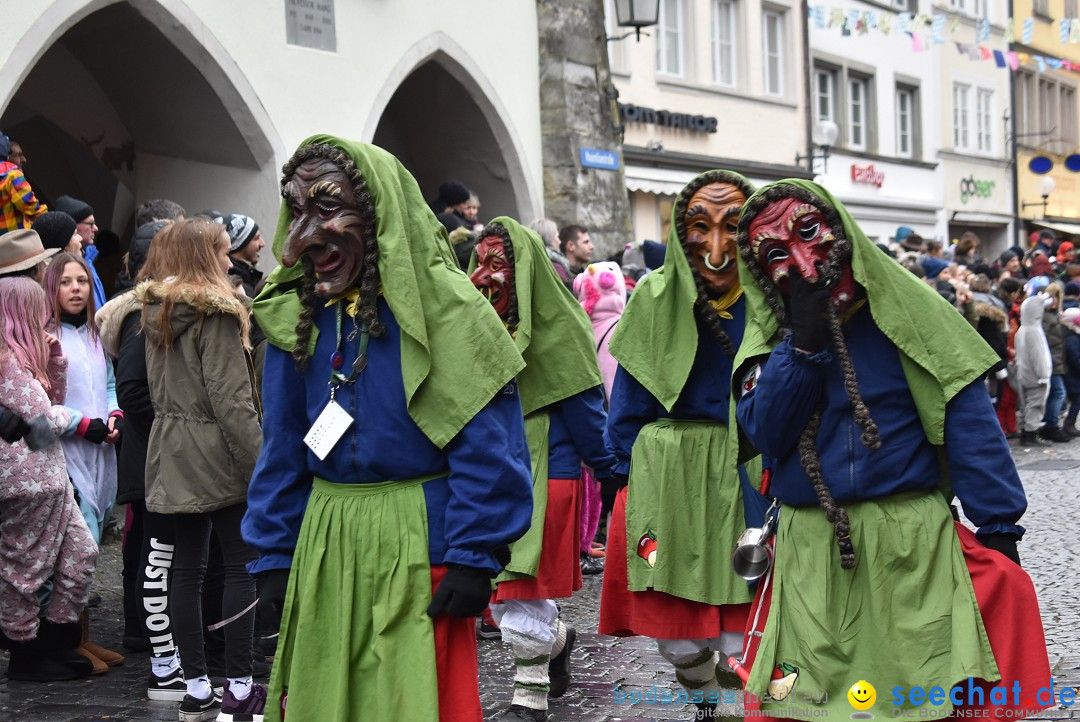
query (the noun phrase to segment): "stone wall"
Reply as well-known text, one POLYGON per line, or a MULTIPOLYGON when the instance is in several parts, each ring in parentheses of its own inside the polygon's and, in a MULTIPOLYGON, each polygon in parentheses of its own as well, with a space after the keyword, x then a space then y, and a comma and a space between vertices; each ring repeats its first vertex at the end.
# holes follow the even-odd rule
MULTIPOLYGON (((626 242, 632 240, 628 199, 622 170, 621 139, 615 128, 619 122, 614 100, 607 51, 602 0, 537 0, 540 67, 540 92, 545 214, 561 227, 573 223, 585 225, 595 245, 594 260, 605 258, 623 247, 626 242), (582 167, 580 156, 581 147, 613 151, 619 155, 619 171, 582 167)), ((526 224, 534 219, 522 219, 526 224)))

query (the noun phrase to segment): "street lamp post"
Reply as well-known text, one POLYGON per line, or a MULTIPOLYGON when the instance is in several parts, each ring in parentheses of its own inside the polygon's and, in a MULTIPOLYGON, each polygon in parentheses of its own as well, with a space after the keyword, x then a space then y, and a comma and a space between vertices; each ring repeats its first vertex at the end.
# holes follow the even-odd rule
POLYGON ((632 34, 636 34, 636 42, 640 41, 642 28, 658 25, 659 0, 615 0, 616 25, 634 29, 620 36, 608 37, 606 41, 622 40, 632 34))
POLYGON ((1048 196, 1056 189, 1056 183, 1051 176, 1047 175, 1040 178, 1038 185, 1038 191, 1042 199, 1041 202, 1022 202, 1022 210, 1030 206, 1032 207, 1041 206, 1043 210, 1043 218, 1045 219, 1047 214, 1046 212, 1048 204, 1048 196))
POLYGON ((827 173, 827 163, 830 149, 836 142, 839 132, 839 127, 834 121, 825 119, 817 122, 814 126, 812 134, 813 145, 821 150, 820 155, 812 151, 806 156, 796 153, 796 166, 804 160, 808 160, 808 169, 813 173, 813 162, 820 158, 823 162, 823 173, 827 173))

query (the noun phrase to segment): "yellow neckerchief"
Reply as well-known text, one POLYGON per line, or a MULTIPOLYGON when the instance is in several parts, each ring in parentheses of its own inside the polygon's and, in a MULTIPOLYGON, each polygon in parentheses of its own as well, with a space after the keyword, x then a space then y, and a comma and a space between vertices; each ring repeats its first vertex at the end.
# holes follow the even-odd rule
POLYGON ((857 313, 867 302, 867 298, 864 297, 853 304, 839 316, 839 320, 841 325, 845 323, 857 313))
MULTIPOLYGON (((328 300, 323 307, 327 308, 341 301, 349 301, 345 307, 344 312, 350 317, 355 319, 359 311, 359 288, 354 288, 340 295, 328 300)), ((383 288, 380 283, 377 295, 383 296, 383 288)))
POLYGON ((733 318, 732 314, 725 310, 734 305, 743 294, 743 290, 741 284, 737 284, 730 289, 722 298, 710 300, 708 302, 720 317, 729 320, 733 318))

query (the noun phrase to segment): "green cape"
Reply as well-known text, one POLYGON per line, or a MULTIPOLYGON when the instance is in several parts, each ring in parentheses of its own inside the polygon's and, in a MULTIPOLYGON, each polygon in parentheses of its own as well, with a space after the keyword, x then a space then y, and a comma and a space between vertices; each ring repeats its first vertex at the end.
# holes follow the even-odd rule
MULTIPOLYGON (((414 178, 394 156, 376 146, 317 134, 299 145, 328 144, 351 156, 373 196, 377 220, 378 265, 383 294, 401 329, 402 376, 409 415, 426 436, 441 448, 525 366, 496 314, 458 267, 444 229, 428 207, 414 178)), ((278 265, 253 304, 255 317, 270 343, 290 353, 296 344, 295 328, 301 308, 298 292, 303 280, 303 269, 299 263, 291 269, 278 265)), ((272 249, 280 264, 283 245, 292 219, 289 209, 282 203, 272 249)), ((308 349, 313 349, 317 336, 314 332, 308 349)))
MULTIPOLYGON (((743 231, 754 200, 778 185, 792 186, 815 196, 822 205, 832 207, 842 219, 843 231, 852 244, 852 266, 855 281, 866 289, 870 310, 876 324, 899 349, 902 366, 928 439, 937 446, 944 443, 945 405, 964 387, 980 376, 1000 360, 961 314, 932 289, 875 246, 866 236, 843 205, 820 185, 801 179, 786 179, 761 188, 748 201, 740 218, 740 245, 744 244, 743 231)), ((748 359, 769 353, 779 340, 777 320, 740 254, 739 263, 741 281, 747 301, 747 327, 734 364, 737 370, 748 359)))
POLYGON ((742 184, 752 192, 753 186, 742 176, 729 171, 707 171, 690 182, 680 193, 673 207, 671 228, 663 266, 647 275, 635 288, 610 341, 609 349, 613 357, 670 412, 690 375, 697 348, 698 332, 694 309, 698 293, 689 261, 677 234, 675 219, 687 189, 700 187, 699 181, 707 179, 742 184))
MULTIPOLYGON (((501 216, 490 221, 505 228, 510 237, 514 258, 514 281, 519 321, 513 340, 526 365, 517 378, 524 415, 602 384, 591 323, 585 311, 559 278, 538 235, 509 217, 501 216)), ((474 249, 469 266, 469 274, 476 268, 476 253, 474 249)))

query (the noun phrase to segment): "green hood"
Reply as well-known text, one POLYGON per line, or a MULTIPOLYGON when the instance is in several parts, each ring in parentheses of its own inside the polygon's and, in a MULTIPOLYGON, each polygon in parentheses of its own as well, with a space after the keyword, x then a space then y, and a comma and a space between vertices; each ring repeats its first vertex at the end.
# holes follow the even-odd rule
POLYGON ((712 170, 699 175, 682 190, 673 206, 671 227, 663 266, 647 275, 635 288, 610 342, 609 349, 614 358, 670 412, 689 377, 698 345, 698 330, 694 310, 698 294, 691 266, 678 235, 676 219, 685 213, 685 206, 701 186, 714 182, 725 182, 740 186, 749 197, 754 187, 741 175, 725 170, 712 170))
MULTIPOLYGON (((460 271, 444 230, 427 205, 414 178, 395 157, 374 145, 344 140, 328 135, 315 135, 303 141, 299 147, 323 143, 337 148, 351 156, 373 196, 377 221, 378 267, 384 296, 401 329, 402 374, 408 411, 412 419, 433 443, 442 448, 504 386, 520 372, 524 364, 495 312, 460 271)), ((298 292, 303 280, 303 268, 298 264, 292 268, 277 266, 253 304, 254 315, 270 343, 290 353, 296 345, 295 327, 301 308, 298 292)), ((273 243, 273 252, 280 263, 283 246, 292 218, 283 202, 273 243)), ((308 350, 313 350, 317 336, 314 330, 308 350)))
MULTIPOLYGON (((515 292, 519 322, 512 340, 527 365, 517 378, 524 413, 527 414, 601 384, 592 326, 585 311, 556 274, 542 241, 536 233, 507 217, 497 217, 490 222, 506 229, 513 247, 515 292)), ((469 266, 470 273, 476 268, 476 254, 474 250, 469 266)))
MULTIPOLYGON (((746 247, 748 224, 766 201, 765 195, 780 189, 836 212, 842 221, 843 233, 851 242, 853 275, 856 282, 866 290, 869 306, 875 323, 899 349, 902 366, 928 439, 937 446, 944 443, 945 405, 961 390, 998 362, 998 357, 960 313, 928 286, 875 246, 866 236, 843 205, 820 185, 801 179, 787 179, 761 188, 748 201, 740 218, 739 231, 740 250, 746 247)), ((735 363, 736 370, 748 359, 769 353, 780 340, 777 320, 740 253, 740 275, 747 301, 748 324, 735 363)))

